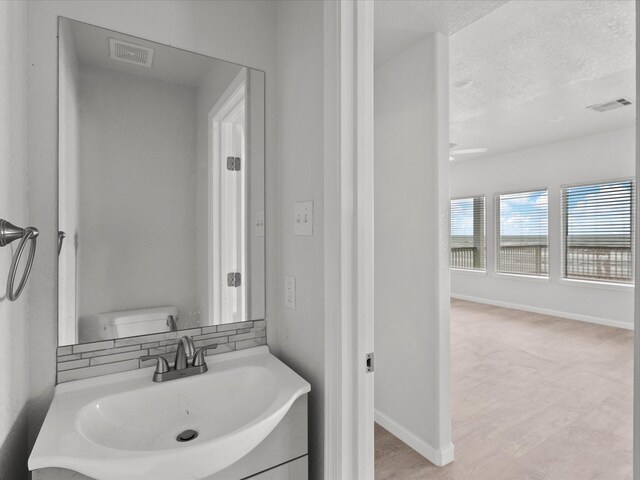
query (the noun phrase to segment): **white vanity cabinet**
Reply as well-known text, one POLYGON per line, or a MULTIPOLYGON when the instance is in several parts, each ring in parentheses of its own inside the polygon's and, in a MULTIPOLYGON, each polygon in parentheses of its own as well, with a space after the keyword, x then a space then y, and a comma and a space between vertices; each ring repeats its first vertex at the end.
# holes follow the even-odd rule
MULTIPOLYGON (((202 480, 242 480, 250 477, 253 480, 308 480, 308 426, 307 393, 297 399, 283 419, 275 428, 257 447, 231 466, 213 475, 206 477, 202 480)), ((33 471, 32 480, 95 480, 74 471, 59 468, 46 468, 33 471)), ((111 479, 115 480, 129 480, 127 479, 111 479)))
POLYGON ((205 479, 207 480, 232 480, 250 477, 257 480, 305 480, 308 478, 307 459, 308 455, 307 398, 306 394, 296 400, 288 412, 271 434, 267 436, 263 442, 239 461, 227 468, 205 479))
POLYGON ((251 477, 251 480, 280 480, 287 479, 291 480, 306 479, 308 478, 308 455, 304 456, 280 466, 266 471, 251 477))

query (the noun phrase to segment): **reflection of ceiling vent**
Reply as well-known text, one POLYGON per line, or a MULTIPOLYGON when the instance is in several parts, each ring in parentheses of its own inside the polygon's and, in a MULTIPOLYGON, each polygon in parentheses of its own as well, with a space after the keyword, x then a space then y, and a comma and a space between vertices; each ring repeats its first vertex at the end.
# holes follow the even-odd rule
POLYGON ((125 62, 137 64, 142 66, 151 67, 153 58, 154 50, 150 48, 140 45, 122 41, 113 38, 109 38, 110 56, 112 59, 125 62))
POLYGON ((600 112, 604 112, 618 108, 624 107, 632 104, 632 102, 624 97, 619 99, 615 100, 593 105, 587 107, 585 108, 600 112))

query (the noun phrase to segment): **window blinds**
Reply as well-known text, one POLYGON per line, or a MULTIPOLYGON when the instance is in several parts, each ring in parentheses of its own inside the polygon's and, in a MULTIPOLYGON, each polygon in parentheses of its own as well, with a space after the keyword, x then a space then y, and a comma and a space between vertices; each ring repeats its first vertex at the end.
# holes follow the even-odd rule
POLYGON ((632 180, 619 181, 586 185, 570 186, 562 188, 562 203, 563 219, 562 252, 564 276, 568 278, 615 282, 632 283, 634 276, 633 268, 634 206, 635 185, 632 180))
POLYGON ((486 262, 485 202, 485 196, 474 197, 451 200, 450 210, 451 220, 450 243, 451 250, 450 257, 450 267, 460 269, 484 270, 486 262))
POLYGON ((544 276, 548 275, 548 194, 546 189, 542 190, 504 194, 497 194, 495 198, 496 252, 496 268, 498 272, 515 274, 534 275, 544 276))

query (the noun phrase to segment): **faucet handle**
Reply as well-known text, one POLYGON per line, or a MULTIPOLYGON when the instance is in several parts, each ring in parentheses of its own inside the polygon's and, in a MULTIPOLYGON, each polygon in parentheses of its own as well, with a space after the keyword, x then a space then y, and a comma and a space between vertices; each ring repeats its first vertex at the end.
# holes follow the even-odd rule
POLYGON ((158 374, 166 373, 170 370, 168 362, 165 358, 159 355, 148 355, 140 357, 140 361, 157 360, 156 368, 154 373, 154 377, 158 374))
POLYGON ((177 323, 178 317, 171 314, 167 316, 166 323, 167 327, 169 327, 170 331, 177 331, 178 329, 177 323))
POLYGON ((210 345, 199 348, 196 352, 193 362, 193 367, 197 367, 201 366, 205 364, 204 355, 207 350, 216 349, 218 345, 216 344, 212 344, 214 345, 210 345))

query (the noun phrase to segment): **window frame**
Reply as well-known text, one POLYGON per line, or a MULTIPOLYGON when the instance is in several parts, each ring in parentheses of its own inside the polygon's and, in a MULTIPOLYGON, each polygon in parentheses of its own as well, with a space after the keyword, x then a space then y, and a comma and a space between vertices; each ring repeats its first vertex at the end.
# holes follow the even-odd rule
POLYGON ((635 287, 636 271, 635 265, 636 255, 635 249, 636 235, 636 214, 637 190, 636 177, 623 177, 611 179, 565 184, 560 185, 560 240, 561 250, 560 254, 561 272, 561 279, 562 283, 590 286, 635 287), (618 183, 631 182, 632 187, 631 200, 631 210, 630 214, 631 228, 630 250, 631 260, 631 279, 628 281, 622 281, 615 279, 610 280, 604 279, 571 277, 567 276, 567 246, 566 237, 568 230, 568 215, 566 201, 566 189, 571 188, 583 187, 618 183))
POLYGON ((550 190, 548 186, 543 187, 520 189, 509 191, 494 192, 494 210, 493 214, 494 222, 494 264, 493 266, 495 274, 499 276, 512 276, 546 280, 550 278, 551 263, 550 236, 549 194, 550 190), (547 198, 547 213, 546 217, 547 241, 547 270, 546 274, 523 273, 515 272, 508 272, 500 270, 501 224, 501 218, 500 197, 504 195, 512 195, 539 192, 541 191, 546 192, 547 198))
POLYGON ((449 198, 449 213, 450 211, 449 220, 449 267, 450 271, 463 272, 469 272, 477 274, 486 274, 488 270, 488 256, 487 243, 488 239, 487 230, 487 194, 472 195, 463 195, 449 198), (483 232, 484 244, 483 253, 484 263, 483 261, 484 268, 469 268, 453 267, 451 264, 451 254, 452 246, 451 242, 452 234, 451 209, 451 202, 459 200, 472 200, 478 198, 483 198, 483 214, 484 218, 483 225, 483 232))

